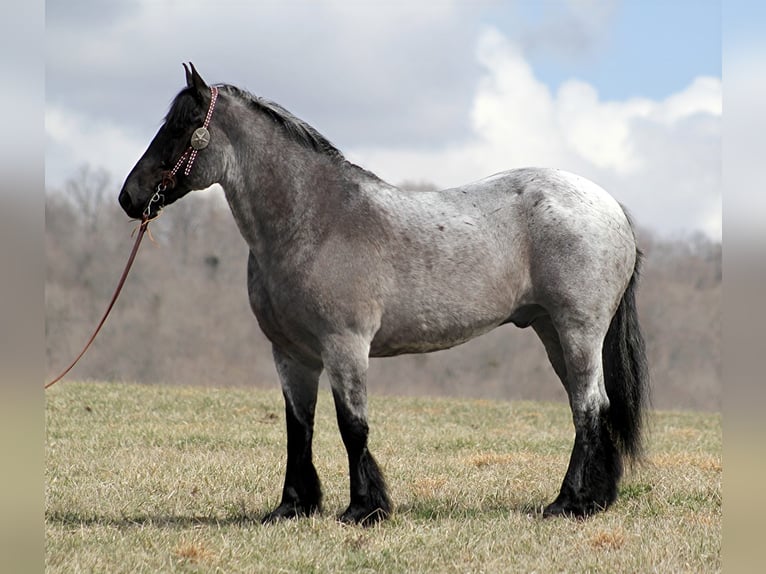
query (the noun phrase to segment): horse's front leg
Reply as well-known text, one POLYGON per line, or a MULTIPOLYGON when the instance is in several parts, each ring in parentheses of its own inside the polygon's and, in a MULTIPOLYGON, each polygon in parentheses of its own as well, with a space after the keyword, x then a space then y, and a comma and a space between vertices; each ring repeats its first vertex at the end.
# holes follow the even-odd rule
POLYGON ((348 455, 350 484, 350 502, 348 507, 338 518, 343 522, 370 525, 388 517, 391 512, 391 506, 384 477, 368 448, 368 430, 366 376, 368 364, 369 343, 358 337, 340 337, 330 342, 323 357, 331 383, 339 428, 348 455))
POLYGON ((281 502, 278 507, 263 518, 262 523, 270 523, 282 518, 291 518, 308 515, 321 510, 321 485, 312 458, 312 445, 314 418, 319 377, 321 373, 321 367, 316 368, 308 367, 286 355, 275 346, 272 351, 283 391, 285 403, 287 434, 287 461, 285 478, 281 502))

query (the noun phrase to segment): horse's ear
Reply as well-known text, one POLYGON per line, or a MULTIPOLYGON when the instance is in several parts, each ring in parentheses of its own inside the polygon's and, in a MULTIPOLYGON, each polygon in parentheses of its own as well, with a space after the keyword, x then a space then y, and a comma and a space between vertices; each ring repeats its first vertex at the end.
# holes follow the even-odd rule
POLYGON ((183 67, 184 67, 186 80, 187 87, 193 87, 192 74, 189 68, 186 63, 182 63, 183 67))
POLYGON ((194 67, 193 63, 189 62, 189 67, 184 63, 183 65, 185 70, 187 87, 196 89, 196 90, 200 95, 207 94, 210 89, 194 67))

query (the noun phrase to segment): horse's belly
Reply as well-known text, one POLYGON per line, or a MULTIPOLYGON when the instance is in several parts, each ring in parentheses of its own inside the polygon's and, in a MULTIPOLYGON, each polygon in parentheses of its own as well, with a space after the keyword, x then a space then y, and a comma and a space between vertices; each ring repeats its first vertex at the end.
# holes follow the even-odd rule
POLYGON ((393 282, 394 287, 386 292, 381 303, 380 326, 371 344, 371 356, 387 356, 410 353, 426 353, 454 347, 483 334, 508 321, 516 308, 526 303, 529 293, 529 274, 524 263, 513 262, 513 250, 502 250, 489 242, 482 243, 473 237, 475 245, 462 251, 458 265, 455 258, 446 256, 430 265, 423 264, 407 275, 398 275, 393 282))
POLYGON ((384 317, 380 328, 371 342, 370 356, 380 357, 414 353, 426 353, 450 348, 466 342, 491 330, 503 323, 507 317, 502 312, 488 316, 473 316, 473 314, 454 314, 450 316, 431 316, 415 313, 406 318, 400 316, 398 321, 391 317, 384 317))

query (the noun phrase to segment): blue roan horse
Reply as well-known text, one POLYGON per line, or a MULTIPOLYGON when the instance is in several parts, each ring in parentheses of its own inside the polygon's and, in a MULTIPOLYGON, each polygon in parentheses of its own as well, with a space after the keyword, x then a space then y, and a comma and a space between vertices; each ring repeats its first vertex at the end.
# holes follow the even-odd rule
POLYGON ((576 433, 570 462, 558 497, 544 509, 544 515, 585 516, 608 507, 615 500, 624 459, 634 459, 641 454, 642 424, 648 400, 648 380, 644 346, 634 299, 640 258, 631 222, 621 206, 600 187, 581 177, 555 169, 524 168, 507 171, 467 185, 439 192, 407 193, 351 163, 323 136, 279 106, 230 85, 208 86, 193 67, 186 69, 187 86, 176 96, 161 128, 124 183, 118 201, 131 218, 150 217, 189 192, 220 184, 249 249, 248 286, 251 307, 265 335, 269 338, 286 405, 287 445, 286 475, 280 505, 264 518, 264 522, 319 512, 323 493, 312 459, 313 424, 320 372, 328 371, 340 432, 348 454, 351 503, 339 518, 344 522, 370 524, 389 515, 392 509, 383 475, 369 450, 366 381, 368 358, 445 350, 507 323, 534 328, 568 394, 576 433))

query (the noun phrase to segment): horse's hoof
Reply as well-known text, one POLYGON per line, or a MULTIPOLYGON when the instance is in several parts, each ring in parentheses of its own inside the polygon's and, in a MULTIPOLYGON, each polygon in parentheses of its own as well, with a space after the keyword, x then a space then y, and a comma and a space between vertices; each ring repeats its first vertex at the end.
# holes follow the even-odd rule
POLYGON ((347 510, 342 513, 338 518, 339 521, 346 524, 356 524, 367 527, 375 524, 387 518, 389 513, 380 508, 371 509, 359 506, 349 506, 347 510))
POLYGON ((265 515, 261 520, 261 524, 272 524, 281 520, 298 518, 308 516, 317 512, 318 508, 313 507, 309 508, 304 508, 300 506, 292 505, 282 504, 271 512, 265 515))
POLYGON ((548 518, 561 516, 566 517, 574 517, 575 515, 570 508, 566 505, 557 501, 552 503, 545 507, 542 514, 543 518, 548 518))
POLYGON ((543 511, 543 518, 562 517, 577 519, 584 519, 590 516, 599 510, 604 510, 594 503, 586 504, 579 504, 569 501, 563 501, 557 500, 545 507, 543 511))

